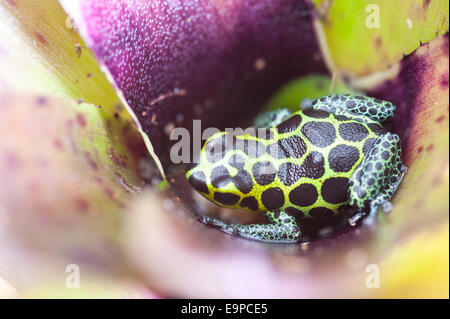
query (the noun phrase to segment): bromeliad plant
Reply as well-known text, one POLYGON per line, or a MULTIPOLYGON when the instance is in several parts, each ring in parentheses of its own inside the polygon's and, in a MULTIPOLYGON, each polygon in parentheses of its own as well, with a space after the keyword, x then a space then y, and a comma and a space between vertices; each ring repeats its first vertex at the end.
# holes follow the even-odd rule
POLYGON ((39 1, 5 0, 0 3, 0 175, 3 183, 0 187, 0 294, 7 296, 147 297, 164 296, 222 297, 448 297, 448 1, 407 1, 407 5, 374 0, 369 9, 364 1, 324 1, 292 0, 251 2, 246 0, 214 1, 210 0, 168 1, 115 0, 39 1), (169 160, 170 132, 176 125, 192 129, 192 119, 202 119, 202 126, 232 127, 248 123, 263 108, 296 107, 301 99, 329 94, 329 74, 336 72, 338 80, 333 92, 359 92, 393 102, 398 108, 390 127, 403 139, 403 161, 410 168, 393 201, 394 207, 390 215, 379 219, 377 228, 352 227, 306 245, 283 247, 263 246, 229 237, 195 222, 189 209, 197 207, 187 185, 176 182, 177 169, 169 160), (173 192, 151 186, 160 180, 160 171, 164 171, 173 192), (74 277, 73 268, 81 273, 79 283, 74 277), (237 123, 235 114, 243 114, 237 123))

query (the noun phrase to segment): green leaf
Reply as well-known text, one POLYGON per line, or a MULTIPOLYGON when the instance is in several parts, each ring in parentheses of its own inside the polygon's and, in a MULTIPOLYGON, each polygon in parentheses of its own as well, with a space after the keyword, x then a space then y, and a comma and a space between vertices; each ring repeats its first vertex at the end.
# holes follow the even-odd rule
POLYGON ((364 1, 332 0, 314 0, 326 38, 327 45, 336 69, 340 72, 358 76, 365 75, 384 70, 389 66, 401 60, 404 54, 408 54, 418 48, 421 43, 425 43, 440 35, 444 34, 449 28, 449 2, 445 0, 404 0, 400 1, 382 0, 364 1))
POLYGON ((357 92, 353 90, 340 81, 336 81, 334 86, 330 77, 322 75, 309 75, 292 81, 282 87, 269 101, 266 105, 265 109, 270 110, 281 108, 288 108, 293 111, 297 111, 301 102, 304 98, 314 99, 332 93, 338 94, 339 93, 353 93, 357 92))
MULTIPOLYGON (((69 97, 76 101, 82 101, 96 105, 113 113, 119 111, 120 101, 114 89, 101 70, 97 61, 90 50, 86 48, 70 19, 57 1, 40 1, 14 0, 14 1, 0 1, 0 89, 25 91, 25 92, 69 97)), ((122 116, 128 116, 124 111, 122 116)))

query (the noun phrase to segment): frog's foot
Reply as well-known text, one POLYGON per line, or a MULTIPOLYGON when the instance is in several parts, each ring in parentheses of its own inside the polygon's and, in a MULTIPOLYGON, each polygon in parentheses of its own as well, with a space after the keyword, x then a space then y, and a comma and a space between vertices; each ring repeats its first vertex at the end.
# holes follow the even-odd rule
POLYGON ((407 169, 401 162, 401 154, 400 139, 396 134, 390 133, 385 133, 376 140, 362 163, 355 171, 350 179, 349 186, 349 191, 350 205, 355 206, 359 212, 355 217, 360 216, 369 215, 364 222, 366 224, 375 224, 377 213, 380 206, 386 214, 393 208, 390 200, 398 187, 407 169))
POLYGON ((286 243, 294 243, 299 241, 301 234, 300 229, 294 217, 293 217, 282 211, 276 211, 274 212, 266 212, 265 214, 271 223, 269 224, 234 225, 229 225, 230 232, 245 238, 255 240, 267 242, 286 243))
POLYGON ((257 127, 264 128, 270 128, 275 127, 293 114, 292 113, 289 109, 281 108, 283 109, 276 109, 278 110, 264 112, 260 114, 256 117, 254 121, 254 125, 257 127))
POLYGON ((383 122, 394 116, 395 107, 391 102, 385 101, 370 97, 364 96, 357 96, 349 94, 337 94, 335 95, 331 95, 312 100, 307 99, 303 100, 300 107, 303 109, 313 108, 311 109, 326 111, 338 115, 346 116, 366 123, 370 123, 374 121, 379 122, 383 122))
POLYGON ((376 225, 376 222, 378 214, 378 213, 380 206, 385 214, 386 214, 390 212, 385 210, 384 207, 389 206, 392 210, 392 204, 386 196, 382 195, 381 195, 371 202, 371 203, 369 212, 366 218, 363 220, 363 224, 368 226, 372 226, 376 225))
POLYGON ((200 219, 204 223, 220 229, 220 230, 229 234, 236 235, 249 239, 266 242, 287 243, 294 243, 299 241, 301 234, 300 229, 294 217, 291 216, 284 212, 275 211, 277 212, 268 212, 264 214, 269 218, 270 224, 252 224, 248 225, 228 224, 214 218, 204 216, 200 219))

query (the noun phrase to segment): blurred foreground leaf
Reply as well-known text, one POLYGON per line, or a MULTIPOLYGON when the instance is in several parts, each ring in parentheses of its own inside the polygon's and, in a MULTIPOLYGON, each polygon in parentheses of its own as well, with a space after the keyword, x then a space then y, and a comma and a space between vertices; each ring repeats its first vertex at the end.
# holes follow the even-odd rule
POLYGON ((0 94, 0 180, 3 184, 0 188, 0 206, 3 212, 11 221, 11 226, 18 231, 15 235, 38 246, 57 249, 61 253, 77 253, 73 249, 83 251, 84 244, 87 251, 97 251, 98 257, 112 252, 102 248, 116 240, 120 214, 132 194, 140 191, 139 186, 141 182, 137 177, 136 168, 139 155, 133 148, 140 143, 139 136, 130 127, 131 123, 101 111, 89 104, 78 105, 65 99, 31 95, 0 94))

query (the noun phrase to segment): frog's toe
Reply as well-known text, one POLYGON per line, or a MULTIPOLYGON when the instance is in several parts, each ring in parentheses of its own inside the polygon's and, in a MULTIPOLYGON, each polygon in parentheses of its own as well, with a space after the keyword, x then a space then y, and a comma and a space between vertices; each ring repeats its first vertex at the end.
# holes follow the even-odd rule
POLYGON ((221 228, 222 231, 230 235, 238 235, 238 232, 235 225, 226 225, 226 226, 221 228))
POLYGON ((363 222, 363 224, 368 226, 372 226, 376 225, 377 218, 379 209, 381 208, 384 214, 389 214, 393 207, 392 203, 390 202, 388 197, 384 194, 380 194, 378 197, 371 202, 370 207, 369 213, 368 213, 363 222))
POLYGON ((377 216, 376 214, 374 215, 369 214, 366 218, 365 217, 362 223, 364 226, 371 227, 375 227, 377 223, 377 216))
POLYGON ((389 214, 392 211, 393 207, 392 203, 389 201, 386 202, 382 204, 382 209, 385 214, 389 214))
POLYGON ((300 105, 300 109, 304 110, 312 108, 313 104, 313 100, 309 99, 310 98, 307 98, 303 99, 300 105))
POLYGON ((292 115, 292 113, 289 109, 284 108, 271 111, 264 112, 260 114, 255 118, 254 123, 255 126, 261 128, 269 128, 274 127, 281 123, 292 115))
POLYGON ((350 226, 355 227, 358 222, 359 221, 363 218, 365 214, 360 212, 358 213, 357 213, 353 216, 348 219, 348 222, 350 226))
POLYGON ((198 217, 199 221, 204 224, 222 229, 224 229, 228 227, 228 224, 220 220, 207 216, 203 216, 203 215, 198 217))

